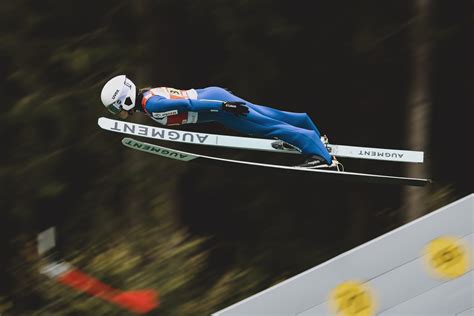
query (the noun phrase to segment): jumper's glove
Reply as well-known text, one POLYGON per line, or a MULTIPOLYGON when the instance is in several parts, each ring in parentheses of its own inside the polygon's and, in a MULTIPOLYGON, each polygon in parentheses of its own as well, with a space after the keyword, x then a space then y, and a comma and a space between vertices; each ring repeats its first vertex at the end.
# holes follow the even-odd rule
POLYGON ((222 107, 221 107, 223 111, 227 111, 228 112, 233 113, 238 116, 241 115, 245 115, 249 113, 249 108, 243 104, 245 104, 245 102, 237 101, 229 101, 227 102, 223 102, 222 107))

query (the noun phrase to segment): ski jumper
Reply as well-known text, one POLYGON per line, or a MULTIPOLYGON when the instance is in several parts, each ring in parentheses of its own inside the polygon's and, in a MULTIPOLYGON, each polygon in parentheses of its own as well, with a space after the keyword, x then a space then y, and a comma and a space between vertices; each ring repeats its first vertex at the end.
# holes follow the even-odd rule
POLYGON ((195 123, 216 122, 240 133, 270 139, 275 137, 299 148, 303 154, 321 156, 329 165, 332 161, 332 157, 320 139, 320 132, 307 114, 282 111, 249 102, 234 95, 225 89, 218 87, 211 87, 200 89, 181 90, 167 87, 161 87, 148 90, 138 97, 137 109, 144 112, 157 122, 168 126, 195 123), (220 109, 224 101, 242 101, 249 109, 249 113, 245 115, 237 115, 220 109))

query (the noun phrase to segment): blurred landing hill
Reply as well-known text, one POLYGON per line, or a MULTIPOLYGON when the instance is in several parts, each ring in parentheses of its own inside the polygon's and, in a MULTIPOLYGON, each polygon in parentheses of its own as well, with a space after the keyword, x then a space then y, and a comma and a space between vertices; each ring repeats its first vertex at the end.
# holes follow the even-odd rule
MULTIPOLYGON (((56 225, 59 235, 58 255, 118 289, 154 288, 161 292, 161 306, 151 315, 207 315, 300 272, 471 192, 470 142, 468 107, 472 105, 472 1, 420 1, 404 2, 350 1, 346 3, 278 1, 170 1, 45 1, 19 0, 0 3, 0 77, 2 150, 0 170, 1 191, 0 248, 0 315, 127 315, 124 311, 100 300, 81 295, 46 280, 37 271, 39 262, 33 246, 37 232, 56 225), (121 137, 98 129, 97 118, 108 115, 98 99, 102 85, 111 77, 125 72, 139 86, 167 86, 186 89, 216 85, 226 87, 245 99, 289 111, 308 113, 333 143, 426 151, 426 165, 422 172, 436 181, 431 187, 408 190, 402 187, 320 181, 316 178, 234 168, 227 169, 189 165, 127 150, 120 143, 121 137)), ((419 173, 399 164, 364 161, 344 161, 346 169, 389 174, 419 173)), ((206 127, 189 126, 185 129, 231 132, 211 123, 206 127)), ((253 152, 228 152, 233 157, 252 159, 253 152)), ((153 124, 136 114, 131 121, 153 124)))

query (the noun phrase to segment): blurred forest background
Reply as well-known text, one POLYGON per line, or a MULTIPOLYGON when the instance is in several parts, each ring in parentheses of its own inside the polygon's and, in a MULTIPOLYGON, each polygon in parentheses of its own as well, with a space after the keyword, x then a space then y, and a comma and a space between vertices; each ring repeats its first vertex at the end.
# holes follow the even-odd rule
MULTIPOLYGON (((128 315, 116 306, 57 285, 38 273, 38 258, 35 251, 35 234, 53 225, 58 229, 58 250, 63 258, 114 287, 124 289, 153 288, 160 292, 161 306, 149 315, 208 315, 472 192, 470 158, 472 123, 467 111, 473 104, 473 12, 472 1, 318 1, 250 0, 154 1, 49 1, 15 0, 0 4, 0 79, 2 148, 0 174, 0 315, 128 315), (313 177, 242 168, 227 168, 186 164, 128 150, 120 144, 121 135, 99 130, 96 118, 108 115, 99 98, 102 85, 117 74, 126 74, 139 86, 167 86, 184 89, 216 85, 226 87, 245 100, 294 112, 307 112, 332 143, 349 145, 426 151, 426 165, 413 168, 397 163, 341 160, 349 171, 432 177, 436 183, 424 188, 326 181, 313 177)), ((220 125, 183 127, 187 129, 226 132, 220 125)), ((225 151, 226 156, 252 160, 254 153, 225 151)), ((131 121, 153 124, 136 114, 131 121)), ((209 149, 179 146, 174 147, 204 152, 209 149)))

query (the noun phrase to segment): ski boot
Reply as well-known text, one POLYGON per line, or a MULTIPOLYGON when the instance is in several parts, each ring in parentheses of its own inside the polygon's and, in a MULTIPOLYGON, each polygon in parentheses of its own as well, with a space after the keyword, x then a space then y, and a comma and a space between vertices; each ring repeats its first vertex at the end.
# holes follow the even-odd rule
POLYGON ((324 169, 342 171, 344 170, 343 166, 334 156, 331 163, 332 164, 327 164, 323 158, 317 155, 313 155, 307 158, 307 160, 301 164, 294 167, 304 168, 315 169, 324 169))
POLYGON ((274 138, 277 140, 273 142, 272 141, 271 146, 275 149, 276 149, 284 151, 293 151, 300 152, 300 150, 296 147, 288 143, 281 140, 274 138))
MULTIPOLYGON (((326 163, 324 159, 322 157, 315 155, 313 155, 308 158, 304 163, 297 166, 296 167, 315 169, 327 169, 331 170, 344 171, 344 166, 337 160, 335 156, 332 156, 332 161, 330 165, 326 163)), ((328 145, 329 144, 328 137, 324 135, 320 137, 321 141, 323 144, 327 149, 329 153, 331 153, 330 148, 328 145)))

